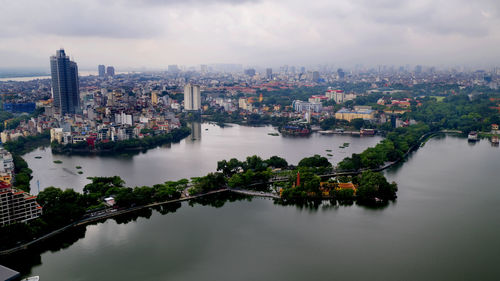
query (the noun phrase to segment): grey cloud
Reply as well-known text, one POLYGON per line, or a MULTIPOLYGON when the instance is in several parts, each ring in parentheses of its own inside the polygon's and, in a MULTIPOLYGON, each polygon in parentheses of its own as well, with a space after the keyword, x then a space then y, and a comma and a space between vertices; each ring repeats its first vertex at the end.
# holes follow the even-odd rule
MULTIPOLYGON (((299 63, 330 61, 365 63, 386 61, 406 63, 419 60, 442 61, 452 61, 465 50, 475 50, 485 57, 499 58, 495 46, 500 45, 500 0, 319 0, 312 1, 296 0, 55 0, 11 0, 4 1, 0 14, 0 61, 6 61, 6 54, 21 44, 17 57, 28 54, 41 57, 41 61, 46 61, 48 55, 62 44, 72 48, 72 52, 81 56, 83 61, 92 64, 104 58, 123 65, 156 65, 228 61, 246 63, 299 63), (29 37, 29 44, 21 43, 29 37)), ((463 61, 472 61, 471 56, 457 58, 463 61)))
POLYGON ((106 15, 98 15, 80 14, 77 21, 72 21, 70 16, 63 16, 41 22, 36 25, 34 29, 41 33, 61 36, 86 37, 121 38, 150 38, 157 35, 161 31, 153 23, 141 21, 141 18, 117 18, 109 17, 106 15))
POLYGON ((444 34, 458 34, 469 37, 477 37, 486 36, 489 32, 492 24, 486 20, 481 13, 483 7, 488 6, 483 3, 462 0, 456 1, 414 1, 382 0, 376 1, 360 0, 358 3, 365 17, 374 22, 389 25, 404 26, 426 32, 444 34))
POLYGON ((261 1, 259 0, 117 0, 120 2, 132 3, 132 1, 136 5, 190 5, 195 4, 199 5, 216 4, 220 3, 221 4, 230 4, 237 5, 252 2, 256 3, 261 1))
POLYGON ((17 4, 12 4, 6 7, 6 10, 0 12, 0 35, 11 36, 26 36, 40 34, 60 36, 83 37, 124 38, 149 38, 160 33, 161 29, 154 17, 150 17, 149 14, 137 9, 128 9, 127 7, 111 5, 100 5, 100 3, 95 1, 76 1, 72 2, 59 0, 35 2, 19 0, 17 4), (25 17, 19 17, 20 13, 25 17))

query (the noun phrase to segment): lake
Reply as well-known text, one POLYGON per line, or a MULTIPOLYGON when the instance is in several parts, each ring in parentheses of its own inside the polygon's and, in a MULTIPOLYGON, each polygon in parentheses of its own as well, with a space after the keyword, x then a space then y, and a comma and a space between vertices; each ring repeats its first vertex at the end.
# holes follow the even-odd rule
MULTIPOLYGON (((486 139, 472 145, 463 138, 449 136, 434 138, 408 158, 404 163, 385 172, 389 180, 399 184, 398 200, 384 208, 374 209, 356 206, 308 208, 276 205, 271 200, 255 198, 251 200, 228 202, 219 208, 185 203, 175 212, 163 215, 156 211, 125 224, 110 220, 100 224, 87 226, 84 238, 76 238, 74 244, 66 245, 64 249, 44 252, 33 266, 31 275, 41 275, 41 280, 300 280, 498 280, 500 270, 498 266, 500 245, 500 191, 498 181, 500 169, 500 148, 491 146, 486 139)), ((243 127, 221 128, 203 125, 201 142, 184 141, 167 149, 154 150, 131 158, 132 163, 122 161, 140 169, 147 162, 140 159, 149 155, 166 173, 176 165, 180 175, 168 174, 156 178, 177 178, 189 175, 185 170, 198 170, 201 174, 215 167, 214 158, 242 157, 256 152, 265 157, 273 154, 286 155, 291 164, 312 153, 321 153, 327 147, 334 147, 334 155, 339 153, 338 144, 349 138, 353 151, 356 142, 378 142, 376 138, 370 139, 314 135, 307 139, 292 139, 267 136, 259 132, 272 129, 243 127), (186 169, 183 158, 189 146, 201 154, 187 154, 197 161, 186 169), (231 141, 219 143, 220 134, 227 134, 242 143, 231 141), (206 145, 218 151, 211 153, 197 147, 206 145), (177 156, 162 160, 169 153, 177 156), (255 145, 256 139, 267 140, 255 145), (244 139, 233 136, 244 135, 244 139)), ((107 167, 116 160, 75 157, 81 162, 86 159, 91 163, 107 162, 98 167, 107 167)), ((61 175, 56 167, 54 175, 61 175)))
POLYGON ((274 155, 283 157, 291 164, 297 164, 302 158, 319 154, 326 157, 334 164, 353 153, 358 153, 371 146, 375 146, 382 138, 377 136, 373 137, 329 136, 314 134, 308 137, 285 137, 268 135, 268 133, 277 131, 272 127, 249 127, 234 125, 224 128, 206 123, 196 123, 191 126, 193 134, 180 142, 149 150, 145 153, 133 156, 78 156, 52 155, 50 148, 40 148, 23 156, 30 168, 34 171, 31 183, 32 193, 38 194, 37 181, 40 185, 40 189, 50 186, 54 186, 62 188, 72 188, 78 191, 82 190, 84 185, 90 182, 86 177, 93 176, 121 176, 129 186, 152 185, 170 180, 202 176, 217 170, 217 161, 233 158, 243 160, 250 155, 258 155, 266 159, 274 155), (79 175, 76 166, 81 166, 84 174, 79 175), (347 142, 351 144, 346 148, 338 148, 347 142), (62 164, 53 163, 54 160, 61 160, 62 164), (333 152, 326 152, 327 148, 333 152), (330 158, 327 154, 334 154, 330 158), (42 159, 35 159, 39 155, 42 159))

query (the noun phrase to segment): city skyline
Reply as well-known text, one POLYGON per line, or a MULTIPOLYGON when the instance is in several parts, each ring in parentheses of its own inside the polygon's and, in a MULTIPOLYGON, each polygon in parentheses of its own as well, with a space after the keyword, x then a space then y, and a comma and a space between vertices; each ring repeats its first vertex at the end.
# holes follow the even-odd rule
POLYGON ((45 54, 59 47, 70 49, 75 60, 81 61, 81 69, 93 69, 99 64, 113 65, 119 69, 162 69, 171 64, 190 65, 221 63, 237 63, 251 66, 274 67, 285 64, 310 66, 320 64, 330 64, 346 68, 360 63, 366 66, 384 65, 416 65, 489 67, 499 65, 500 55, 495 48, 500 42, 500 32, 494 27, 499 25, 500 4, 491 0, 469 2, 464 0, 411 2, 387 0, 381 1, 319 1, 308 3, 301 1, 261 0, 163 1, 149 0, 138 3, 126 0, 109 2, 99 1, 74 1, 69 3, 52 0, 41 3, 25 0, 5 3, 0 15, 0 34, 3 40, 0 55, 3 67, 33 67, 46 68, 45 54), (51 10, 55 5, 61 10, 55 15, 51 10), (21 19, 30 18, 29 23, 21 19))

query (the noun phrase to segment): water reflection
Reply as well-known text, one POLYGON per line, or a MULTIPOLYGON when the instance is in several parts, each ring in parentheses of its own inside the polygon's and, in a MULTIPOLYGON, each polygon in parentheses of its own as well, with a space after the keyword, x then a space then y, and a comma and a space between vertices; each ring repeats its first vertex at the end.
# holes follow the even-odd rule
MULTIPOLYGON (((186 203, 174 214, 165 216, 144 214, 149 220, 139 220, 126 225, 117 225, 114 221, 86 228, 85 237, 68 249, 45 254, 24 252, 1 263, 18 270, 22 265, 27 273, 33 264, 44 264, 31 269, 34 274, 48 280, 295 280, 329 280, 333 276, 340 280, 386 280, 498 280, 499 270, 497 266, 500 230, 499 212, 498 165, 500 149, 492 147, 483 140, 470 150, 466 138, 447 137, 445 141, 433 139, 410 158, 398 172, 387 172, 389 181, 396 181, 399 187, 397 204, 390 202, 386 208, 345 207, 328 201, 314 202, 298 206, 280 207, 265 199, 255 199, 227 204, 225 197, 231 198, 231 193, 217 195, 216 203, 197 201, 194 208, 188 208, 186 203), (127 233, 124 237, 116 238, 117 233, 127 233)), ((216 130, 211 127, 202 142, 205 147, 215 135, 223 133, 225 140, 232 129, 216 130)), ((58 241, 60 245, 51 249, 62 249, 65 242, 58 241)), ((331 143, 317 149, 321 151, 333 145, 331 143)), ((284 143, 278 143, 272 150, 278 150, 284 143)), ((305 145, 303 149, 318 145, 316 143, 305 145)), ((337 138, 323 138, 331 142, 337 138)), ((274 138, 270 145, 282 138, 274 138)), ((183 151, 175 159, 182 159, 183 151)), ((206 159, 204 154, 196 159, 206 159)), ((154 163, 163 163, 155 159, 154 163)))
POLYGON ((211 206, 216 208, 220 208, 224 206, 228 202, 232 202, 245 200, 250 202, 253 198, 250 196, 239 194, 232 192, 221 192, 223 193, 218 193, 190 200, 189 203, 190 206, 200 205, 205 206, 211 206))
POLYGON ((257 155, 263 158, 268 158, 274 155, 283 157, 291 164, 296 164, 303 158, 317 154, 328 157, 329 161, 334 164, 353 153, 359 153, 368 147, 376 145, 380 140, 379 136, 364 138, 338 135, 328 136, 313 134, 308 138, 286 138, 267 135, 273 127, 246 127, 234 125, 223 128, 211 124, 194 121, 188 124, 192 130, 192 135, 179 142, 151 149, 144 153, 136 151, 134 157, 130 154, 122 155, 79 156, 57 155, 52 154, 50 148, 45 150, 38 149, 23 156, 33 171, 32 187, 36 187, 39 180, 41 190, 49 186, 54 186, 62 188, 73 188, 80 192, 89 181, 85 178, 92 176, 104 176, 117 175, 124 179, 130 186, 152 185, 169 180, 175 180, 200 176, 216 170, 218 160, 236 158, 240 160, 252 155, 257 155), (71 174, 61 168, 66 168, 73 172, 77 173, 76 166, 81 166, 83 174, 71 174), (345 142, 351 143, 349 147, 339 148, 345 142), (54 164, 53 160, 61 160, 63 164, 54 164), (36 159, 37 155, 43 159, 36 159))
POLYGON ((188 123, 188 127, 191 129, 191 133, 189 137, 188 136, 189 140, 190 140, 194 142, 196 141, 200 141, 201 139, 201 121, 195 121, 188 123))

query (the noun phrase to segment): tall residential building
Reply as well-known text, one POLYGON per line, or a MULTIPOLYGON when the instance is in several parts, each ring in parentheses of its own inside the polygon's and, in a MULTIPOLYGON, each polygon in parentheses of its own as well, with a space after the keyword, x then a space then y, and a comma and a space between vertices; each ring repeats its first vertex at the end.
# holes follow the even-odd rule
POLYGON ((156 91, 152 91, 151 96, 151 102, 153 105, 157 105, 158 103, 158 92, 156 91))
POLYGON ((314 71, 312 74, 312 81, 315 82, 319 82, 320 78, 319 72, 318 71, 314 71))
POLYGON ((272 79, 272 68, 267 68, 266 71, 266 75, 267 79, 270 79, 268 80, 272 79))
POLYGON ((340 68, 337 70, 338 78, 340 79, 344 79, 345 75, 345 73, 342 68, 340 68))
POLYGON ((10 185, 0 181, 0 226, 10 225, 9 224, 25 222, 38 217, 42 214, 42 208, 36 201, 36 196, 33 196, 21 190, 12 189, 10 185))
POLYGON ((106 75, 109 76, 113 77, 115 74, 115 70, 113 66, 108 66, 107 68, 106 75))
POLYGON ((0 168, 2 168, 0 172, 0 227, 3 226, 15 223, 25 222, 40 216, 42 212, 42 208, 36 201, 36 197, 22 191, 11 188, 14 166, 11 153, 0 147, 0 168))
POLYGON ((105 77, 106 72, 105 74, 105 72, 106 68, 105 70, 105 65, 98 65, 98 73, 99 77, 105 77))
POLYGON ((201 109, 201 97, 200 86, 198 85, 193 85, 189 83, 185 85, 184 90, 184 106, 185 110, 190 111, 196 111, 201 109))
POLYGON ((50 57, 52 85, 52 90, 54 102, 54 107, 57 112, 61 114, 73 114, 78 111, 80 102, 79 93, 79 89, 78 68, 76 63, 70 60, 69 56, 66 56, 64 49, 56 50, 56 55, 50 57))

